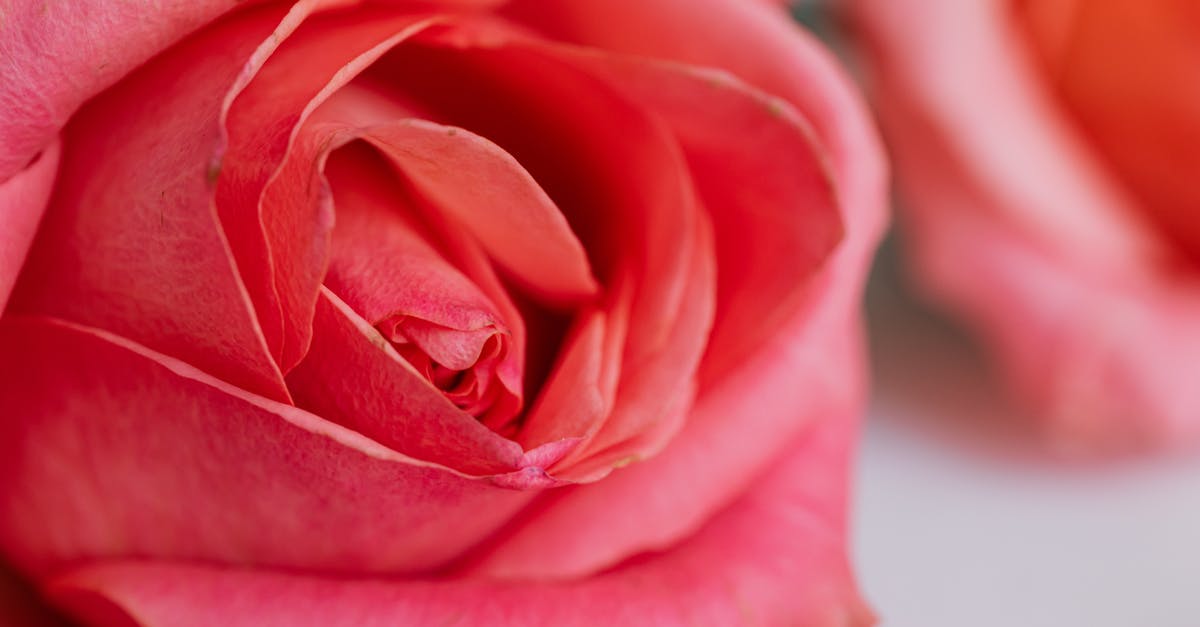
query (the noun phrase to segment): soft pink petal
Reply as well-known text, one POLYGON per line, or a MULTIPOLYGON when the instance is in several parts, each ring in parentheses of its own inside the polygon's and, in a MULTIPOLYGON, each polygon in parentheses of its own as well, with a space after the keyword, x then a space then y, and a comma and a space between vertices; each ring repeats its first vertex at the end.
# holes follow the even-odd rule
POLYGON ((831 416, 788 443, 789 453, 772 465, 751 491, 707 523, 698 533, 666 552, 646 555, 592 578, 562 583, 513 582, 502 583, 479 580, 325 579, 251 570, 231 570, 162 562, 115 562, 78 570, 53 580, 48 590, 60 604, 86 620, 95 608, 118 609, 136 625, 272 625, 319 624, 328 626, 434 624, 563 626, 607 624, 632 625, 801 625, 817 627, 865 626, 874 621, 854 587, 845 554, 845 489, 853 421, 831 416))
POLYGON ((500 314, 474 283, 442 255, 430 230, 423 222, 416 204, 383 163, 383 158, 355 145, 353 152, 338 152, 326 167, 338 213, 327 285, 372 324, 379 324, 395 316, 411 316, 464 332, 505 324, 500 314))
POLYGON ((0 97, 0 185, 19 172, 41 151, 49 147, 75 110, 88 99, 113 84, 136 67, 191 32, 236 6, 236 0, 200 0, 166 3, 148 0, 119 2, 57 2, 5 1, 0 19, 0 97))
POLYGON ((34 238, 41 218, 51 195, 60 156, 60 147, 56 141, 47 147, 31 165, 6 181, 0 183, 0 232, 0 314, 4 311, 8 299, 34 238))
POLYGON ((310 339, 310 322, 327 261, 329 229, 332 221, 321 202, 328 198, 307 181, 316 177, 311 172, 312 159, 292 155, 293 168, 280 167, 296 140, 302 122, 317 105, 381 54, 427 24, 425 16, 388 8, 358 7, 311 16, 267 58, 247 86, 230 93, 223 108, 226 142, 217 189, 218 212, 270 345, 286 371, 302 357, 310 339))
MULTIPOLYGON (((0 326, 0 402, 6 417, 0 424, 0 511, 0 547, 25 573, 44 573, 81 558, 146 556, 353 573, 422 571, 441 566, 493 532, 535 494, 499 487, 487 478, 468 478, 448 469, 405 457, 367 438, 304 411, 246 393, 179 361, 103 332, 54 321, 7 316, 0 326)), ((495 479, 507 487, 523 488, 549 484, 544 472, 533 466, 495 479)))
MULTIPOLYGON (((602 78, 628 98, 650 110, 664 122, 680 142, 701 195, 714 221, 719 281, 717 318, 705 360, 705 381, 721 375, 766 341, 804 305, 806 284, 841 239, 842 227, 826 149, 817 142, 808 121, 787 101, 758 90, 725 73, 690 66, 625 57, 592 50, 549 46, 514 36, 513 47, 525 46, 562 59, 602 78), (698 100, 707 103, 704 107, 693 106, 698 100)), ((494 34, 485 45, 496 46, 494 34)))
POLYGON ((236 14, 192 37, 89 104, 75 116, 63 135, 62 156, 55 192, 10 303, 11 311, 57 316, 118 333, 190 363, 218 377, 274 399, 288 398, 278 369, 271 358, 213 210, 209 164, 217 148, 216 116, 224 90, 232 83, 253 51, 274 31, 291 23, 277 7, 236 14), (215 46, 226 54, 211 54, 215 46))

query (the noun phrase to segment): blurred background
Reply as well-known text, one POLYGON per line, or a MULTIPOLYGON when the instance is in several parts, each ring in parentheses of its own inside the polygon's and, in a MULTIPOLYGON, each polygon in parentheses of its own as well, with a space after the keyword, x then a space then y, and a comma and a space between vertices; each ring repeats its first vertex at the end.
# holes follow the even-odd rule
POLYGON ((1200 625, 1200 459, 1160 458, 1099 464, 1071 463, 1049 455, 1020 426, 1025 418, 1005 400, 978 348, 950 322, 923 307, 905 285, 893 237, 876 262, 867 300, 876 386, 860 447, 854 503, 852 552, 865 595, 887 627, 1189 627, 1200 625))
MULTIPOLYGON (((860 449, 854 498, 852 550, 864 592, 886 627, 1192 627, 1200 625, 1200 458, 1181 456, 1102 462, 1073 461, 1047 451, 1029 427, 1033 421, 1007 399, 980 347, 953 322, 923 304, 906 279, 898 237, 892 233, 876 262, 867 298, 875 387, 860 449)), ((794 15, 842 53, 846 52, 845 31, 831 5, 837 0, 803 0, 794 4, 794 15)))

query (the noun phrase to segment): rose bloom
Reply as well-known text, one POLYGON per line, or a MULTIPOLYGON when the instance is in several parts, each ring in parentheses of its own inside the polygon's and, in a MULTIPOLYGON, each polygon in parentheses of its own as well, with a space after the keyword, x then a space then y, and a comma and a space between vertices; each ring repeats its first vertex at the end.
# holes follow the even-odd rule
MULTIPOLYGON (((860 625, 872 622, 846 564, 847 463, 864 394, 858 304, 866 264, 882 224, 882 157, 860 103, 830 56, 771 3, 740 0, 341 2, 254 3, 7 2, 0 9, 0 298, 7 301, 0 327, 0 549, 16 573, 60 612, 95 625, 368 625, 463 624, 860 625)), ((0 593, 0 610, 32 621, 34 601, 20 590, 0 593)))
POLYGON ((1195 384, 1200 351, 1200 86, 1194 74, 1200 59, 1200 5, 1184 0, 856 0, 852 4, 884 126, 896 156, 906 250, 927 293, 969 323, 988 343, 1017 391, 1042 418, 1050 442, 1076 452, 1109 454, 1194 445, 1200 437, 1200 385, 1195 384))

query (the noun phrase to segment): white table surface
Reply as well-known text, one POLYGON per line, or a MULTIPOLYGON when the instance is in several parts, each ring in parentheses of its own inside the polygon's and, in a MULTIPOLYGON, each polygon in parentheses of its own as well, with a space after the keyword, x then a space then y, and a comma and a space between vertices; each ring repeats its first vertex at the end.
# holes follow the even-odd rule
POLYGON ((853 552, 863 590, 887 627, 1200 627, 1200 457, 1144 460, 1103 465, 1066 463, 1039 452, 1027 436, 1008 428, 1022 418, 990 380, 977 350, 948 324, 917 308, 898 286, 894 271, 885 268, 873 283, 870 300, 877 386, 861 447, 855 499, 853 552))

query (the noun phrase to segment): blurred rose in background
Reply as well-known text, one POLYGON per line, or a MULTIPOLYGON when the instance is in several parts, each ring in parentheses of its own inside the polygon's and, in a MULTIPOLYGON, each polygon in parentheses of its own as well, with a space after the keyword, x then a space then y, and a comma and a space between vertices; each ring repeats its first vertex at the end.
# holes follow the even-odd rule
POLYGON ((1200 293, 1197 278, 1197 121, 1198 3, 1173 0, 832 0, 836 29, 873 98, 895 167, 897 231, 877 263, 868 296, 876 377, 857 484, 855 552, 864 589, 888 627, 1195 626, 1200 610, 1194 588, 1200 577, 1200 458, 1159 453, 1194 450, 1200 418, 1197 366, 1200 361, 1200 293))
POLYGON ((1200 385, 1196 385, 1200 350, 1200 149, 1200 5, 1184 0, 970 0, 852 0, 845 4, 895 162, 903 247, 923 291, 982 337, 1019 398, 1038 415, 1049 443, 1065 451, 1107 454, 1191 446, 1200 434, 1200 385))

